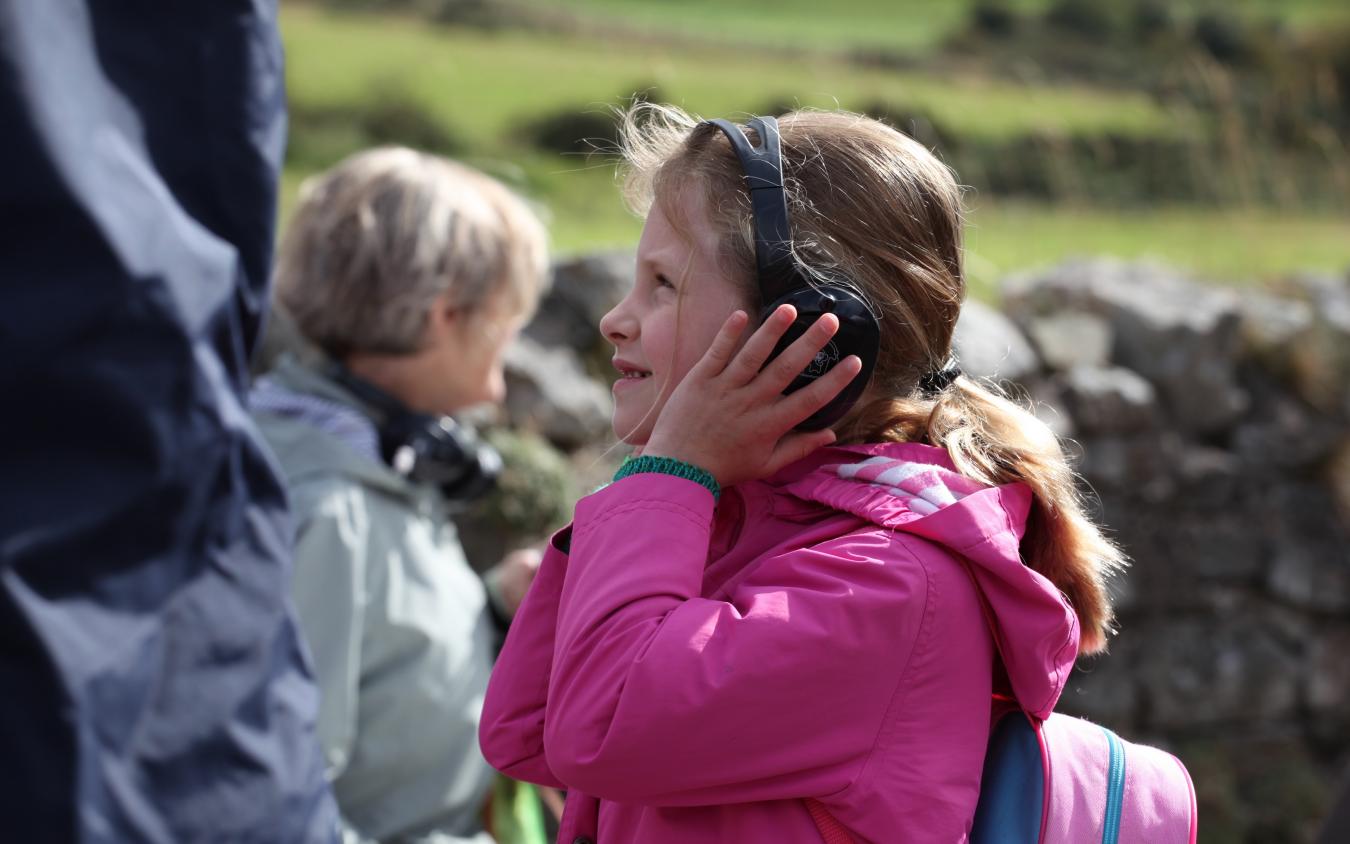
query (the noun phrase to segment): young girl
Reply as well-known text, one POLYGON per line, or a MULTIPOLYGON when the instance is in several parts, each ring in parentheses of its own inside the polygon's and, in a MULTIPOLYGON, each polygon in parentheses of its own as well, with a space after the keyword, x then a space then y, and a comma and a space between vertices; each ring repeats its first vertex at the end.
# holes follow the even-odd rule
POLYGON ((1102 649, 1111 619, 1103 580, 1123 559, 1083 513, 1064 454, 1046 426, 947 363, 964 288, 960 247, 960 194, 951 172, 918 144, 877 121, 846 113, 795 112, 778 120, 794 259, 808 276, 843 275, 880 320, 880 350, 861 400, 827 430, 794 430, 859 373, 860 362, 849 356, 810 386, 785 395, 783 389, 826 348, 839 322, 825 315, 776 358, 770 354, 795 314, 784 305, 751 330, 760 308, 752 207, 741 163, 723 132, 669 107, 630 110, 623 124, 630 194, 645 217, 634 289, 600 324, 616 351, 614 432, 642 455, 622 467, 615 482, 578 503, 573 524, 556 536, 516 620, 489 686, 479 737, 488 761, 513 777, 568 789, 561 842, 817 842, 822 839, 812 812, 827 811, 859 842, 964 842, 972 821, 996 692, 1043 718, 1057 701, 1078 652, 1102 649))

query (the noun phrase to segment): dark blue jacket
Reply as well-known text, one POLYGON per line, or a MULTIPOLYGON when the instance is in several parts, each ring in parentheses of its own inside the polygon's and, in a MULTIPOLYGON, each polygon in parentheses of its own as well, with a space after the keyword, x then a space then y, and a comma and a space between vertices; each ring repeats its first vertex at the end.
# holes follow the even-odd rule
POLYGON ((5 0, 0 5, 0 839, 38 842, 328 841, 333 838, 335 815, 313 729, 318 703, 289 603, 289 528, 282 487, 243 406, 248 359, 262 322, 273 237, 277 170, 284 144, 283 68, 272 0, 149 1, 145 0, 5 0))

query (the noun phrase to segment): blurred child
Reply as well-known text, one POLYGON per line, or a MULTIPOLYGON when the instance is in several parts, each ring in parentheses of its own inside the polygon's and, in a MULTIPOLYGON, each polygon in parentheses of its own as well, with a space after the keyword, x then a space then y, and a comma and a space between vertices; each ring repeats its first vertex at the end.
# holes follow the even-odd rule
POLYGON ((447 506, 484 482, 478 454, 449 416, 470 406, 504 398, 502 354, 534 308, 547 276, 544 228, 522 201, 493 179, 455 162, 403 148, 382 148, 356 154, 308 183, 282 243, 276 278, 277 305, 319 354, 309 363, 291 355, 256 386, 250 398, 258 423, 284 470, 297 523, 293 593, 322 694, 318 730, 348 841, 489 842, 481 817, 494 776, 476 745, 478 719, 498 636, 494 623, 510 617, 538 564, 538 552, 516 552, 487 575, 490 591, 469 566, 459 545, 447 506))

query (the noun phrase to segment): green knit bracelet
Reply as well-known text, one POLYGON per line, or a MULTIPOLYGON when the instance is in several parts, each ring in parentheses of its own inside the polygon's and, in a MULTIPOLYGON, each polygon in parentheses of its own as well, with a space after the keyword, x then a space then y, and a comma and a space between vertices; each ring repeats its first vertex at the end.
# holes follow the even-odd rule
POLYGON ((612 479, 618 481, 633 474, 644 473, 658 473, 671 475, 693 481, 707 488, 712 494, 716 503, 720 496, 720 486, 714 476, 706 470, 693 464, 663 456, 627 457, 612 479))

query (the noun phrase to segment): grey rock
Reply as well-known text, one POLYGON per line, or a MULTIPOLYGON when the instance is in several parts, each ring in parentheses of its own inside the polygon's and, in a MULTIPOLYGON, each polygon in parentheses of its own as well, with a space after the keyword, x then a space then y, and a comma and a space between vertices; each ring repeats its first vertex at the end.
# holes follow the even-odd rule
POLYGON ((1292 275, 1289 281, 1289 287, 1309 300, 1320 314, 1324 315, 1330 321, 1342 326, 1350 327, 1350 272, 1340 274, 1321 272, 1300 272, 1292 275))
POLYGON ((1313 610, 1338 613, 1350 612, 1350 549, 1345 545, 1294 539, 1276 545, 1267 585, 1272 593, 1298 606, 1313 610))
POLYGON ((1345 613, 1350 610, 1350 533, 1338 520, 1334 499, 1317 484, 1286 482, 1271 489, 1262 502, 1271 521, 1273 557, 1266 585, 1272 594, 1296 607, 1315 612, 1345 613))
POLYGON ((1055 370, 1067 370, 1077 366, 1104 367, 1109 363, 1113 339, 1111 328, 1105 319, 1093 314, 1074 311, 1063 311, 1033 318, 1023 327, 1046 366, 1055 370))
POLYGON ((1216 513, 1229 516, 1250 506, 1245 490, 1250 480, 1244 473, 1243 463, 1237 455, 1228 450, 1187 443, 1175 465, 1175 471, 1180 484, 1179 492, 1188 511, 1199 511, 1205 514, 1216 513))
MULTIPOLYGON (((1265 565, 1267 546, 1259 527, 1239 514, 1219 514, 1202 517, 1188 514, 1186 518, 1177 520, 1163 537, 1171 550, 1170 565, 1185 568, 1198 581, 1227 581, 1239 585, 1248 584, 1262 573, 1265 565)), ((1197 582, 1197 592, 1209 605, 1221 608, 1225 596, 1207 585, 1202 588, 1197 582)))
POLYGON ((1286 719, 1293 715, 1298 705, 1305 667, 1298 648, 1264 621, 1260 612, 1252 609, 1216 623, 1190 619, 1158 623, 1144 634, 1141 646, 1151 657, 1141 662, 1138 672, 1151 728, 1181 729, 1209 724, 1286 719))
POLYGON ((1107 433, 1127 433, 1149 429, 1157 418, 1157 399, 1153 386, 1137 373, 1122 367, 1102 368, 1077 364, 1062 376, 1064 401, 1074 420, 1076 429, 1086 434, 1107 433))
POLYGON ((1313 309, 1308 302, 1292 297, 1275 295, 1263 291, 1250 290, 1237 292, 1238 307, 1242 318, 1242 336, 1245 355, 1256 358, 1268 366, 1279 371, 1287 371, 1290 351, 1295 340, 1310 329, 1314 321, 1313 309))
POLYGON ((1271 392, 1257 395, 1255 407, 1232 432, 1232 447, 1248 466, 1281 470, 1315 469, 1325 463, 1336 449, 1345 432, 1344 422, 1316 411, 1303 402, 1289 395, 1271 392))
POLYGON ((612 397, 604 385, 588 377, 576 353, 565 347, 546 348, 523 334, 507 350, 505 364, 507 386, 506 413, 512 426, 537 432, 562 449, 570 451, 606 436, 610 430, 612 397))
POLYGON ((1234 599, 1252 595, 1264 577, 1269 553, 1269 528, 1246 511, 1226 508, 1192 509, 1181 490, 1170 500, 1150 504, 1128 489, 1103 494, 1104 514, 1099 520, 1131 559, 1130 566, 1111 588, 1119 611, 1165 612, 1174 615, 1206 614, 1227 609, 1234 599))
POLYGON ((967 375, 979 378, 1002 379, 1017 382, 1039 369, 1039 361, 1029 342, 1013 322, 998 311, 972 299, 963 305, 960 317, 954 331, 953 345, 962 369, 967 375))
POLYGON ((595 349, 607 347, 598 329, 600 319, 624 297, 634 282, 634 252, 622 250, 585 255, 560 262, 554 266, 552 286, 541 302, 534 317, 524 330, 526 335, 545 347, 566 346, 588 357, 595 349))
POLYGON ((1102 490, 1128 490, 1133 498, 1149 501, 1169 500, 1176 490, 1177 480, 1171 469, 1182 450, 1181 439, 1171 431, 1155 434, 1107 434, 1081 438, 1082 457, 1079 471, 1090 484, 1102 490))
POLYGON ((1147 262, 1127 262, 1111 259, 1094 259, 1068 262, 1041 274, 1015 276, 1004 282, 1004 297, 1010 312, 1025 324, 1036 316, 1064 309, 1098 314, 1110 324, 1114 340, 1112 360, 1140 373, 1160 390, 1176 424, 1185 431, 1202 434, 1220 431, 1246 409, 1247 397, 1236 381, 1233 363, 1241 347, 1241 318, 1235 296, 1229 291, 1199 286, 1170 268, 1147 262))
POLYGON ((1307 703, 1313 710, 1350 720, 1346 705, 1350 703, 1350 626, 1341 624, 1333 628, 1315 633, 1310 650, 1310 669, 1307 681, 1307 703))
POLYGON ((1326 476, 1342 530, 1350 532, 1350 432, 1346 432, 1326 466, 1326 476))
POLYGON ((1350 281, 1330 276, 1305 275, 1296 279, 1295 284, 1308 298, 1314 314, 1312 326, 1294 339, 1290 353, 1294 384, 1299 396, 1313 406, 1324 411, 1350 416, 1350 281))

